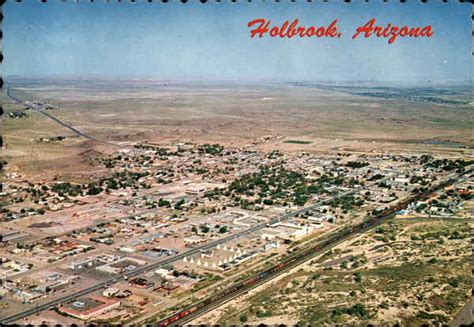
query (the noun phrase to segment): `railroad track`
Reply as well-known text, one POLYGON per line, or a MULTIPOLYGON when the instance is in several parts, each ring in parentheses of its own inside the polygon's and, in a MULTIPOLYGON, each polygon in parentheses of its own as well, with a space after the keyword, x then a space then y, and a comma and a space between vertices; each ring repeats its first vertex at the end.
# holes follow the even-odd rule
POLYGON ((347 240, 359 234, 363 233, 380 225, 395 216, 398 211, 404 209, 413 202, 428 198, 434 192, 458 181, 468 174, 472 173, 472 168, 433 187, 427 191, 401 202, 378 215, 355 226, 348 230, 343 230, 326 240, 308 249, 299 252, 287 258, 280 263, 274 266, 230 287, 217 294, 200 301, 158 322, 158 326, 179 325, 187 323, 206 313, 215 309, 220 306, 281 275, 298 266, 316 256, 321 254, 347 240))
MULTIPOLYGON (((261 278, 254 284, 249 285, 247 288, 242 289, 242 291, 235 294, 230 294, 224 297, 224 299, 219 303, 212 305, 205 309, 201 312, 197 311, 195 316, 189 315, 183 318, 178 324, 184 324, 191 321, 204 314, 211 311, 216 308, 232 300, 238 296, 242 294, 250 291, 268 282, 277 277, 282 275, 304 263, 321 254, 333 248, 354 236, 355 235, 350 235, 320 250, 304 254, 300 257, 299 257, 292 263, 283 267, 277 271, 273 274, 269 274, 267 278, 261 278)), ((373 225, 363 231, 359 231, 362 233, 369 230, 374 228, 379 225, 385 222, 388 218, 384 220, 380 220, 379 223, 373 225)))
POLYGON ((51 300, 33 307, 6 317, 0 317, 0 324, 7 324, 32 315, 61 305, 67 302, 75 300, 80 297, 99 290, 109 287, 114 284, 127 279, 156 269, 163 266, 180 260, 199 253, 203 251, 212 249, 219 245, 252 233, 257 231, 269 225, 284 221, 299 214, 327 203, 332 200, 354 194, 367 188, 370 184, 364 186, 360 186, 325 200, 319 201, 301 209, 278 216, 267 222, 261 223, 239 232, 192 249, 168 258, 151 263, 128 272, 119 274, 113 277, 87 288, 76 291, 56 299, 51 300))
MULTIPOLYGON (((204 250, 208 250, 213 248, 220 244, 233 240, 256 231, 269 225, 286 220, 297 215, 327 203, 334 199, 350 195, 366 188, 372 184, 368 184, 363 187, 358 187, 328 199, 317 202, 309 206, 300 209, 274 218, 268 222, 255 225, 250 228, 237 233, 206 244, 200 247, 189 250, 172 257, 161 260, 135 269, 135 270, 120 274, 87 288, 76 291, 72 293, 25 310, 14 314, 10 316, 0 318, 0 325, 12 323, 18 320, 61 305, 70 301, 73 301, 80 297, 105 288, 109 287, 114 284, 127 279, 153 270, 163 266, 180 260, 186 257, 199 253, 204 250)), ((469 170, 438 185, 436 189, 458 180, 461 177, 471 171, 469 170)), ((241 292, 230 295, 226 293, 226 298, 232 299, 243 293, 241 292)), ((416 196, 410 201, 416 201, 420 199, 420 196, 416 196)), ((171 317, 172 318, 181 315, 183 311, 171 317)), ((180 319, 190 315, 188 313, 179 318, 180 319)), ((248 281, 245 281, 237 285, 239 286, 248 281)), ((163 320, 160 324, 166 325, 163 320)))

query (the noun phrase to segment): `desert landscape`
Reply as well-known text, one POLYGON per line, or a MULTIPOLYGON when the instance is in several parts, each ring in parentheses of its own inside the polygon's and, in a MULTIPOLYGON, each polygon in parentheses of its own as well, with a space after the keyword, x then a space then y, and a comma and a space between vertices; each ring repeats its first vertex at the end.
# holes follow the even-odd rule
POLYGON ((0 120, 0 326, 364 326, 473 326, 472 245, 474 190, 472 67, 472 5, 464 1, 154 1, 150 0, 104 1, 61 1, 7 0, 2 5, 0 120))
MULTIPOLYGON (((46 86, 38 80, 12 81, 12 92, 26 101, 39 99, 53 103, 61 109, 51 111, 60 119, 105 142, 127 144, 146 142, 162 144, 191 141, 205 143, 221 142, 225 145, 240 146, 251 145, 258 149, 302 150, 320 152, 343 151, 367 153, 408 150, 423 153, 467 154, 472 143, 470 117, 470 89, 466 86, 451 86, 423 88, 408 87, 402 88, 378 87, 371 93, 367 91, 367 86, 351 87, 287 83, 261 83, 251 84, 232 82, 209 83, 147 80, 99 81, 64 79, 46 81, 46 86), (16 83, 22 83, 20 87, 14 87, 16 83)), ((71 166, 77 173, 80 167, 87 171, 92 155, 115 150, 110 144, 93 142, 78 138, 69 130, 62 128, 53 121, 30 111, 28 117, 8 120, 4 125, 6 149, 3 156, 13 165, 19 165, 23 171, 50 172, 56 165, 61 174, 71 166), (66 136, 65 140, 45 145, 39 138, 66 136), (46 146, 48 150, 47 156, 43 150, 46 146)), ((17 112, 26 109, 2 95, 6 112, 17 112)))
POLYGON ((196 324, 282 324, 315 325, 385 323, 417 326, 422 323, 447 324, 453 319, 462 319, 469 298, 471 281, 469 232, 472 227, 472 135, 470 89, 465 85, 413 86, 354 83, 191 81, 139 79, 93 79, 61 77, 40 79, 12 78, 1 98, 4 110, 3 123, 2 175, 4 182, 1 219, 2 273, 1 321, 21 323, 77 324, 95 322, 168 325, 176 322, 196 324))

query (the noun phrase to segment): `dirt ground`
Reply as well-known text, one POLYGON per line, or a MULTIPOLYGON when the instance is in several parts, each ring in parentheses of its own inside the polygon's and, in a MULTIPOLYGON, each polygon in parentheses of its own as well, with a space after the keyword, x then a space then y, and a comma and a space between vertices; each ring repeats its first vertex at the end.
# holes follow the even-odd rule
MULTIPOLYGON (((49 86, 25 86, 14 91, 17 96, 25 100, 44 100, 61 107, 48 112, 96 138, 126 146, 135 142, 151 142, 165 144, 188 141, 203 143, 218 143, 231 146, 249 146, 265 150, 275 150, 323 152, 344 151, 371 153, 384 151, 405 152, 435 152, 453 156, 469 151, 462 147, 470 141, 469 107, 366 97, 335 91, 293 87, 282 85, 228 85, 168 83, 149 81, 135 82, 131 81, 109 82, 88 81, 78 82, 63 82, 49 86)), ((95 157, 114 151, 116 147, 79 138, 70 131, 40 114, 29 110, 26 118, 3 118, 5 148, 2 154, 10 166, 27 177, 45 178, 53 176, 64 179, 90 174, 95 157), (60 136, 67 136, 66 140, 46 143, 38 141, 42 137, 60 136)), ((6 112, 19 110, 23 107, 1 95, 6 112)))

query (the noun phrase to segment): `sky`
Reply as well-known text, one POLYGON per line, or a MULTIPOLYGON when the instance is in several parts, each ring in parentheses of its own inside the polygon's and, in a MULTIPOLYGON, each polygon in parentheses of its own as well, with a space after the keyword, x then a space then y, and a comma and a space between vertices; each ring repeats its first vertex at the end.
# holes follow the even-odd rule
POLYGON ((45 4, 35 0, 24 0, 20 3, 9 1, 3 7, 3 47, 4 59, 1 69, 3 75, 31 77, 40 76, 145 76, 157 79, 249 80, 375 81, 418 82, 457 82, 470 80, 471 68, 471 6, 454 1, 445 4, 439 1, 424 4, 417 0, 409 0, 405 3, 375 1, 365 2, 356 0, 348 4, 338 0, 327 2, 241 2, 179 3, 149 3, 139 0, 135 3, 96 0, 94 3, 50 0, 45 4), (342 33, 341 38, 251 38, 247 22, 257 18, 271 19, 276 25, 297 18, 304 26, 327 26, 336 18, 342 33), (399 38, 391 45, 383 38, 350 38, 356 29, 372 18, 376 18, 378 24, 385 26, 388 22, 401 26, 433 26, 434 36, 430 38, 399 38))

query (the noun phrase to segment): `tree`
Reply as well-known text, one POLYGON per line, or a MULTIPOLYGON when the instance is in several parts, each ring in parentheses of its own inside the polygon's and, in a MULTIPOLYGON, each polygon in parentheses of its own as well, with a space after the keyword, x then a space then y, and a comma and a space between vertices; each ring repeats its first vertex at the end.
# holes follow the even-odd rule
POLYGON ((452 278, 448 281, 449 285, 451 285, 453 287, 457 288, 459 285, 459 280, 456 278, 452 278))
POLYGON ((167 207, 171 205, 170 201, 164 199, 160 199, 158 202, 158 205, 161 207, 167 206, 165 207, 167 207))
POLYGON ((180 200, 175 204, 174 208, 177 210, 181 209, 183 204, 186 202, 184 201, 186 200, 182 199, 180 200))
POLYGON ((227 232, 227 227, 225 226, 223 226, 219 228, 219 233, 223 234, 227 232))
POLYGON ((89 195, 95 195, 99 194, 104 190, 101 187, 94 184, 90 184, 87 193, 89 195))
POLYGON ((385 301, 379 304, 379 308, 384 309, 389 309, 389 304, 385 301))
POLYGON ((354 275, 354 281, 358 283, 360 283, 362 280, 362 276, 360 272, 356 272, 354 275))

